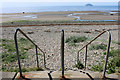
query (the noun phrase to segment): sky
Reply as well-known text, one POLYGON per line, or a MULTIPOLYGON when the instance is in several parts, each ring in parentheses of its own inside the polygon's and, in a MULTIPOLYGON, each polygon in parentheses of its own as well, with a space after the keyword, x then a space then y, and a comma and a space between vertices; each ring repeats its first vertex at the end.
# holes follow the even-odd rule
POLYGON ((119 0, 1 0, 0 2, 119 2, 119 0))
POLYGON ((32 5, 37 6, 39 5, 40 6, 83 6, 88 3, 90 3, 96 6, 102 6, 100 5, 107 6, 112 6, 110 5, 115 6, 117 6, 119 1, 120 0, 1 0, 0 2, 0 6, 5 7, 12 7, 12 6, 16 7, 17 5, 17 7, 22 6, 34 6, 32 5), (28 4, 29 3, 31 4, 28 4))
POLYGON ((87 4, 91 4, 95 6, 116 6, 119 4, 116 2, 4 2, 2 5, 2 7, 14 7, 12 6, 17 7, 23 7, 21 6, 25 7, 32 6, 30 7, 41 6, 85 6, 87 4))

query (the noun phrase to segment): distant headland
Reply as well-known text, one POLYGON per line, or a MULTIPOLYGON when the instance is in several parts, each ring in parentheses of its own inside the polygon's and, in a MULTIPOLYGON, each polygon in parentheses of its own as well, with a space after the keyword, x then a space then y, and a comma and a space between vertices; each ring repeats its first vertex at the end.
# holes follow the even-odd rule
POLYGON ((94 6, 91 4, 87 4, 84 6, 94 6))

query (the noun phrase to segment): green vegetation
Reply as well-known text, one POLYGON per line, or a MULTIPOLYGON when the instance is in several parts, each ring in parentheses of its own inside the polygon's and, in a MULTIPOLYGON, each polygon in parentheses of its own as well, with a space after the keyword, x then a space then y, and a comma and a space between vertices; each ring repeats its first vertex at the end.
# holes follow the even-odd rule
POLYGON ((73 66, 74 67, 78 68, 79 69, 83 69, 84 67, 84 65, 79 61, 78 63, 73 66))
MULTIPOLYGON (((89 24, 87 23, 92 23, 96 22, 96 24, 102 24, 100 23, 105 24, 106 24, 106 21, 92 21, 94 20, 88 21, 82 21, 68 20, 59 20, 55 21, 57 20, 52 21, 48 20, 50 21, 46 21, 34 20, 18 20, 14 21, 11 21, 0 23, 1 24, 4 26, 7 25, 8 26, 13 25, 11 26, 18 25, 34 25, 47 24, 67 24, 76 23, 80 23, 87 24, 85 23, 89 24)), ((108 24, 112 22, 115 23, 113 21, 107 21, 107 25, 108 24)), ((116 24, 117 21, 115 21, 116 24)))
MULTIPOLYGON (((45 71, 41 68, 33 67, 35 68, 22 68, 22 72, 26 72, 35 71, 45 71)), ((3 68, 2 66, 2 71, 7 72, 19 72, 19 68, 13 68, 11 67, 10 69, 6 69, 5 65, 3 68)))
POLYGON ((68 37, 65 42, 66 43, 70 44, 70 46, 76 46, 76 43, 83 42, 87 40, 87 37, 83 36, 70 36, 72 37, 68 37))
MULTIPOLYGON (((115 69, 119 68, 120 70, 120 50, 116 50, 112 49, 111 50, 109 53, 109 57, 113 58, 108 62, 108 68, 107 66, 108 70, 109 75, 110 73, 114 73, 118 71, 115 69)), ((105 55, 107 54, 105 53, 104 53, 105 55)))
POLYGON ((95 71, 97 71, 102 72, 103 70, 103 64, 98 63, 100 64, 92 66, 90 70, 95 71))
MULTIPOLYGON (((12 68, 6 68, 9 66, 4 66, 4 64, 9 64, 13 62, 16 62, 17 58, 15 45, 14 40, 2 39, 0 41, 2 41, 2 44, 0 44, 2 46, 3 50, 1 55, 2 59, 2 63, 4 67, 1 69, 4 71, 7 69, 8 69, 8 71, 14 70, 12 68)), ((27 56, 28 50, 33 48, 32 42, 31 44, 27 39, 23 38, 21 38, 19 39, 18 40, 19 53, 20 59, 27 59, 28 57, 27 56)))
POLYGON ((74 43, 68 43, 70 47, 71 46, 75 47, 78 46, 74 43))
MULTIPOLYGON (((109 54, 109 58, 110 56, 111 58, 108 62, 107 68, 108 72, 107 73, 109 74, 117 72, 120 72, 120 50, 114 50, 112 48, 109 54)), ((101 71, 99 72, 103 71, 104 64, 103 63, 105 62, 101 63, 100 63, 97 65, 92 66, 91 70, 94 71, 101 71)), ((102 53, 105 55, 106 55, 106 52, 102 53)), ((103 60, 103 58, 105 56, 101 56, 103 60)))
MULTIPOLYGON (((2 57, 2 61, 6 63, 11 62, 13 62, 17 60, 16 51, 14 40, 12 40, 2 39, 2 46, 4 50, 3 49, 2 57), (6 50, 5 51, 5 49, 6 49, 6 50)), ((19 50, 20 54, 18 55, 20 55, 20 59, 25 59, 28 57, 26 55, 28 50, 33 48, 33 45, 31 44, 30 43, 27 39, 23 38, 20 38, 18 41, 19 50)))
MULTIPOLYGON (((108 40, 106 39, 101 39, 97 38, 96 41, 98 41, 108 43, 108 40)), ((120 45, 120 42, 119 41, 111 40, 111 43, 120 45)), ((88 39, 89 41, 93 39, 95 37, 92 37, 88 39)))
POLYGON ((47 21, 33 20, 16 20, 18 21, 14 21, 4 22, 2 23, 3 27, 5 25, 33 25, 46 24, 57 24, 70 23, 79 23, 81 21, 76 21, 68 20, 54 21, 47 21))
MULTIPOLYGON (((112 49, 111 50, 109 53, 109 57, 113 57, 118 56, 118 52, 120 55, 120 50, 116 50, 112 49)), ((105 55, 106 55, 106 52, 102 53, 105 55)))
POLYGON ((111 41, 111 42, 116 44, 120 45, 120 42, 112 40, 111 41))
POLYGON ((97 53, 98 52, 94 52, 95 56, 97 53))
POLYGON ((120 57, 114 57, 113 59, 109 61, 107 69, 108 69, 108 74, 114 73, 117 72, 116 68, 120 68, 120 57))
POLYGON ((87 38, 84 36, 72 36, 68 38, 67 38, 65 42, 68 43, 70 42, 75 43, 84 42, 87 38))
MULTIPOLYGON (((62 68, 60 66, 59 71, 62 71, 62 68)), ((66 70, 66 68, 64 67, 65 72, 66 70)))
POLYGON ((90 64, 88 64, 88 66, 93 66, 90 64))
POLYGON ((103 60, 104 58, 104 56, 99 57, 103 60))
POLYGON ((99 45, 94 45, 90 46, 90 48, 88 49, 93 50, 100 50, 98 49, 106 50, 107 45, 103 44, 97 44, 99 45))

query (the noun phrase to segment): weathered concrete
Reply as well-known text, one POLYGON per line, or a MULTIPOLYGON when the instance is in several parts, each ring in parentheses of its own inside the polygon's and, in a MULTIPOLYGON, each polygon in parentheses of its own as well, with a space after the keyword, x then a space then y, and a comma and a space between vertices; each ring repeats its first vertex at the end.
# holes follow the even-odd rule
MULTIPOLYGON (((102 74, 103 73, 89 71, 85 71, 85 74, 84 72, 70 70, 69 71, 65 71, 65 78, 67 78, 73 80, 77 80, 81 79, 82 80, 82 79, 91 80, 90 78, 86 73, 87 73, 95 80, 101 80, 102 74)), ((25 78, 36 79, 48 79, 49 80, 49 78, 48 73, 51 71, 36 71, 32 72, 27 72, 23 73, 23 76, 27 77, 25 78)), ((51 77, 55 79, 60 79, 61 75, 61 71, 54 71, 51 73, 51 77)), ((3 72, 3 78, 12 78, 15 74, 15 72, 3 72)), ((106 77, 114 79, 118 79, 118 75, 114 74, 110 74, 108 75, 107 73, 106 77)), ((19 78, 19 72, 16 77, 17 78, 19 78)), ((107 80, 109 80, 108 78, 107 80)))

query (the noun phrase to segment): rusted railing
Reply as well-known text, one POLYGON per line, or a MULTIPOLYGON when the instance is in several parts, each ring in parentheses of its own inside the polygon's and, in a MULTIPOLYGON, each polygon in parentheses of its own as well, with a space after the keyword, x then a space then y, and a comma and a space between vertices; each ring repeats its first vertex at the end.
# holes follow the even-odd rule
POLYGON ((43 53, 44 57, 44 67, 46 68, 45 56, 45 52, 40 49, 27 35, 20 29, 18 29, 20 28, 16 29, 14 36, 15 44, 17 57, 19 69, 20 75, 20 77, 24 78, 22 74, 21 66, 20 61, 19 52, 17 39, 17 35, 18 31, 22 34, 24 35, 22 36, 24 36, 35 46, 36 50, 36 55, 37 67, 39 68, 38 54, 38 49, 43 53))
MULTIPOLYGON (((20 29, 16 29, 16 31, 14 35, 16 50, 17 56, 19 69, 20 75, 20 77, 24 78, 22 75, 21 65, 20 62, 19 53, 17 39, 17 35, 18 31, 22 34, 35 46, 36 50, 37 67, 39 67, 38 54, 38 49, 43 53, 44 57, 44 67, 46 68, 45 56, 45 52, 40 49, 26 34, 21 30, 20 29)), ((111 39, 111 33, 108 31, 104 31, 102 32, 96 37, 84 46, 78 51, 77 56, 77 62, 79 62, 79 55, 80 51, 84 49, 85 48, 86 48, 85 61, 85 70, 86 68, 87 56, 88 52, 87 50, 88 48, 89 43, 90 44, 99 37, 106 32, 108 32, 108 39, 107 52, 106 56, 104 69, 103 72, 103 78, 105 78, 105 74, 107 65, 108 57, 110 47, 111 39)), ((62 74, 62 78, 64 78, 64 30, 62 30, 61 37, 61 62, 62 74)))
POLYGON ((108 33, 108 39, 107 52, 105 62, 103 73, 103 78, 105 78, 105 74, 107 65, 109 52, 111 40, 111 33, 107 30, 108 31, 104 31, 102 32, 92 40, 80 49, 77 54, 77 64, 79 61, 79 55, 80 51, 84 49, 85 48, 86 48, 85 59, 85 70, 86 68, 87 56, 88 52, 87 49, 89 44, 90 44, 99 37, 106 32, 108 33))
POLYGON ((62 74, 62 78, 64 78, 64 30, 62 30, 61 37, 61 62, 62 74))

